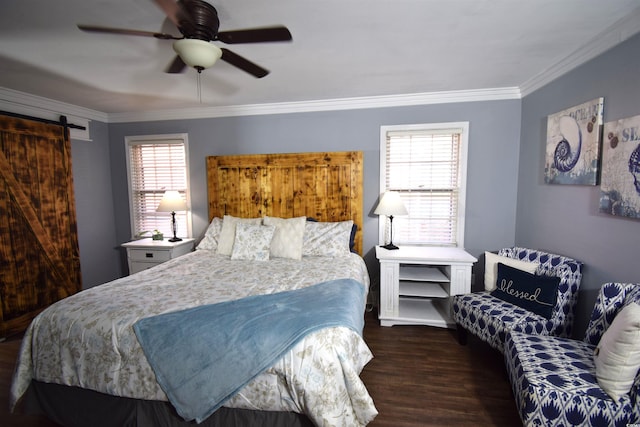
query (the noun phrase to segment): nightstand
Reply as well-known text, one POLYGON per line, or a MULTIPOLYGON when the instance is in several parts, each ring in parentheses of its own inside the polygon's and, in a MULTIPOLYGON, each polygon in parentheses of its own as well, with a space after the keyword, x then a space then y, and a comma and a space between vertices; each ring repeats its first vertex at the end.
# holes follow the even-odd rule
POLYGON ((192 251, 194 247, 194 238, 185 238, 181 241, 175 242, 170 242, 167 240, 153 240, 149 238, 136 240, 121 244, 126 248, 129 270, 129 274, 133 274, 137 272, 142 271, 192 251))
POLYGON ((454 323, 450 315, 451 296, 471 292, 471 267, 477 259, 460 248, 434 247, 420 247, 402 246, 396 250, 388 250, 378 246, 375 252, 380 264, 380 287, 379 318, 382 326, 390 326, 398 324, 425 325, 444 327, 453 327, 454 323))

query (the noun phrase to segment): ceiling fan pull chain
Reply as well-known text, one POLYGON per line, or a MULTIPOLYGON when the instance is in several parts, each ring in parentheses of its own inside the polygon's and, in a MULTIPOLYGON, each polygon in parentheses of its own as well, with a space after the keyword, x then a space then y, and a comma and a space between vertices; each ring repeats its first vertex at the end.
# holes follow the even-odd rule
POLYGON ((202 104, 202 93, 201 78, 201 74, 200 70, 198 70, 197 75, 197 85, 198 99, 200 104, 202 104))

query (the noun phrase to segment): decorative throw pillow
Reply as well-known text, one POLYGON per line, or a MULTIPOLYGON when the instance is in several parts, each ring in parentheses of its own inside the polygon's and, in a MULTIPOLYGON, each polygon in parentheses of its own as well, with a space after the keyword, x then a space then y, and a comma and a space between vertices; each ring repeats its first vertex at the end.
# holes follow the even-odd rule
POLYGON ((607 330, 603 334, 594 354, 594 361, 596 369, 596 377, 599 385, 615 402, 623 395, 629 392, 640 367, 640 306, 635 302, 626 306, 620 310, 607 330))
POLYGON ((269 226, 248 224, 240 222, 236 226, 235 237, 231 257, 232 260, 251 260, 264 261, 269 260, 270 250, 270 246, 275 230, 275 226, 269 226))
POLYGON ((349 245, 353 221, 348 219, 348 221, 332 222, 320 222, 306 221, 305 228, 302 251, 302 256, 344 256, 350 253, 349 245))
MULTIPOLYGON (((352 226, 350 235, 349 248, 350 252, 358 253, 355 249, 355 238, 358 230, 358 226, 354 223, 352 226)), ((311 217, 307 217, 307 221, 315 222, 319 222, 317 220, 311 217)))
POLYGON ((217 254, 231 255, 235 238, 236 224, 241 223, 256 225, 260 225, 263 219, 259 218, 240 218, 229 215, 224 215, 222 225, 222 227, 218 241, 217 254))
POLYGON ((196 250, 205 250, 216 251, 218 246, 218 242, 220 235, 222 227, 222 218, 214 217, 208 227, 202 239, 196 247, 196 250))
POLYGON ((299 217, 287 219, 265 216, 263 219, 263 225, 275 226, 275 232, 271 242, 270 253, 271 257, 287 258, 300 260, 302 256, 302 250, 304 233, 305 229, 306 217, 299 217))
POLYGON ((529 262, 498 255, 490 252, 485 252, 485 277, 484 279, 486 291, 492 291, 496 289, 497 269, 497 265, 499 262, 529 273, 535 273, 540 263, 529 262))
POLYGON ((557 300, 558 287, 560 282, 560 277, 538 276, 498 262, 497 288, 491 292, 491 295, 518 306, 549 319, 550 319, 557 300))

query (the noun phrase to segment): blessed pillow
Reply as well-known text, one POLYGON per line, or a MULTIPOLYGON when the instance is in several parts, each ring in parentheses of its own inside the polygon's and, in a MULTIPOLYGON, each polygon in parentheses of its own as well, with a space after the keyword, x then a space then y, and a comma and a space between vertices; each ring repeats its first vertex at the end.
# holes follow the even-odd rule
POLYGON ((270 246, 275 230, 276 226, 270 226, 249 224, 240 222, 236 226, 234 242, 231 257, 232 260, 251 260, 264 261, 269 260, 270 252, 270 246))
POLYGON ((491 295, 518 306, 549 319, 550 319, 557 300, 558 287, 560 282, 560 277, 541 276, 535 275, 498 262, 497 286, 495 290, 491 291, 491 295))
POLYGON ((486 291, 492 291, 496 288, 497 270, 497 266, 499 262, 529 273, 535 273, 540 263, 529 262, 503 256, 498 255, 490 252, 485 252, 485 277, 484 279, 486 291))
POLYGON ((275 226, 275 230, 270 249, 270 257, 289 258, 299 260, 302 256, 302 250, 305 227, 306 217, 299 217, 287 219, 265 216, 263 219, 263 225, 275 226))
POLYGON ((196 250, 208 250, 213 251, 217 250, 220 234, 222 227, 222 218, 214 217, 208 227, 202 239, 196 247, 196 250))
POLYGON ((596 377, 599 385, 610 397, 616 401, 622 396, 629 392, 640 367, 640 306, 634 302, 624 307, 620 310, 607 330, 603 334, 594 354, 594 361, 596 369, 596 377))
POLYGON ((234 244, 236 228, 236 224, 240 223, 256 225, 260 225, 263 219, 259 218, 240 218, 229 215, 224 215, 222 225, 222 227, 218 241, 217 254, 231 255, 234 244))
POLYGON ((333 222, 322 222, 306 221, 305 228, 302 251, 302 256, 344 256, 350 253, 349 245, 353 223, 352 219, 347 221, 333 222))

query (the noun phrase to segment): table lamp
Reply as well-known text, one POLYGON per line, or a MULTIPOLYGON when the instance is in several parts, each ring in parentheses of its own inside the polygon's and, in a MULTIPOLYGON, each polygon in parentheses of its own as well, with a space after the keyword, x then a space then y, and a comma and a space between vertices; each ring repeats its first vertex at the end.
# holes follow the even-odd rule
POLYGON ((158 212, 171 212, 172 218, 172 225, 173 237, 168 240, 170 242, 175 242, 183 240, 176 236, 177 229, 175 217, 175 211, 183 211, 187 209, 186 203, 178 191, 172 190, 167 190, 164 194, 162 199, 156 210, 158 212))
POLYGON ((387 191, 383 195, 374 211, 374 214, 388 216, 390 220, 390 243, 381 247, 389 250, 400 249, 395 245, 393 243, 393 218, 397 215, 407 215, 408 212, 400 197, 399 193, 391 191, 387 191))

